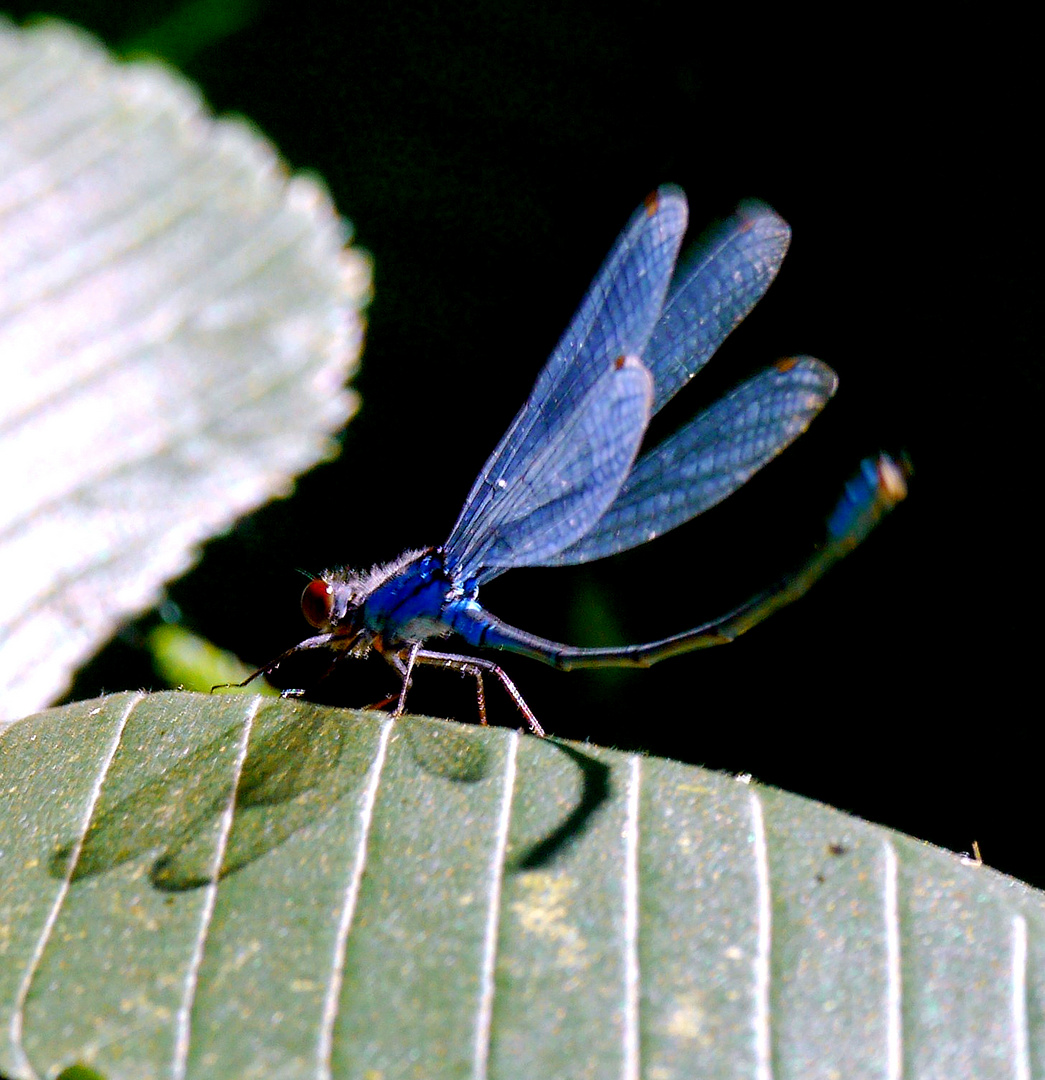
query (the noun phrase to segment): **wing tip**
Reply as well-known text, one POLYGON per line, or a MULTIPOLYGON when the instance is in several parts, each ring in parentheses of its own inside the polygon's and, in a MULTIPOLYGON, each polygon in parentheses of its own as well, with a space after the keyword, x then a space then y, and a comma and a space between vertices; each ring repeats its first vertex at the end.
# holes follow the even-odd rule
POLYGON ((815 375, 819 384, 818 388, 826 400, 834 395, 839 385, 839 378, 834 369, 824 362, 814 357, 807 355, 796 355, 778 359, 772 366, 780 374, 788 374, 801 367, 803 374, 815 375))

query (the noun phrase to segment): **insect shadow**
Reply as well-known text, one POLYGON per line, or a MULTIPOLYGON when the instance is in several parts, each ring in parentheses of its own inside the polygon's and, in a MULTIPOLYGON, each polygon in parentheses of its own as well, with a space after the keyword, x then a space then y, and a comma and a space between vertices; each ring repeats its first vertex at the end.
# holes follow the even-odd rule
POLYGON ((518 871, 530 871, 543 868, 552 863, 584 835, 602 805, 607 802, 611 795, 610 766, 576 747, 550 737, 542 745, 551 747, 572 760, 578 768, 580 783, 578 794, 571 808, 556 826, 541 839, 531 844, 510 860, 511 868, 518 871))
MULTIPOLYGON (((104 785, 85 835, 60 844, 50 855, 47 868, 51 876, 73 882, 97 876, 135 859, 150 858, 148 877, 153 887, 170 893, 195 889, 237 872, 286 842, 293 835, 328 816, 345 797, 358 797, 372 772, 383 718, 311 705, 265 705, 255 717, 245 758, 237 780, 229 766, 229 749, 242 738, 242 720, 227 726, 160 773, 128 789, 117 783, 104 785), (367 738, 358 737, 360 724, 370 727, 367 738), (230 801, 234 803, 231 823, 225 820, 230 801), (112 789, 127 793, 107 800, 112 789)), ((492 755, 485 739, 464 725, 408 721, 397 724, 396 738, 422 773, 449 783, 471 785, 488 778, 492 755)), ((609 794, 608 767, 575 748, 551 740, 545 749, 569 757, 580 769, 579 795, 566 806, 545 804, 556 820, 538 825, 543 835, 509 863, 513 868, 530 869, 546 864, 584 831, 586 823, 609 794)))
POLYGON ((238 744, 243 729, 238 721, 123 797, 107 805, 104 788, 84 838, 60 844, 48 861, 51 875, 76 881, 99 874, 130 860, 158 851, 148 876, 155 887, 168 891, 191 889, 213 882, 251 863, 330 811, 339 800, 363 784, 374 755, 368 740, 347 739, 346 725, 359 722, 354 714, 305 705, 288 712, 285 707, 264 707, 255 719, 246 756, 237 780, 229 768, 228 746, 238 744), (224 816, 234 796, 234 814, 223 844, 220 837, 224 816), (218 848, 223 851, 220 867, 214 867, 218 848))

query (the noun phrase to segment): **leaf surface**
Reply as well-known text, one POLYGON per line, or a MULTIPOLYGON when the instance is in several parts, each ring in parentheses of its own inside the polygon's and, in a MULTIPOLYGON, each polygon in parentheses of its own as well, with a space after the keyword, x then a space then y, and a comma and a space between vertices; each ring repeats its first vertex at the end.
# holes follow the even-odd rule
POLYGON ((440 721, 357 713, 280 700, 171 693, 116 696, 49 711, 11 726, 0 741, 0 1071, 19 1080, 81 1062, 109 1077, 694 1077, 1019 1077, 1042 1068, 1045 907, 1040 893, 979 865, 786 793, 672 762, 440 721))

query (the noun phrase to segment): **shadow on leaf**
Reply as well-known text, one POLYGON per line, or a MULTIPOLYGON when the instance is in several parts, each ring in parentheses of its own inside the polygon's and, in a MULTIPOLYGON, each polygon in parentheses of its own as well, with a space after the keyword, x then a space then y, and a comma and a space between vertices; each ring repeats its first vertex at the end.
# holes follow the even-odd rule
POLYGON ((346 726, 360 722, 355 716, 302 705, 288 715, 285 703, 276 702, 260 710, 253 725, 246 758, 235 791, 235 807, 219 869, 215 865, 235 778, 229 767, 229 748, 239 743, 240 725, 231 726, 121 800, 106 806, 105 787, 81 845, 74 841, 59 846, 48 864, 52 876, 77 880, 97 875, 150 851, 160 850, 148 876, 156 888, 177 892, 213 882, 258 859, 317 818, 363 781, 372 761, 373 748, 346 737, 346 726))
POLYGON ((610 797, 610 766, 576 748, 549 737, 542 745, 552 747, 574 761, 579 769, 581 782, 577 799, 572 808, 556 827, 542 839, 534 843, 512 861, 512 868, 521 871, 540 869, 550 864, 571 845, 583 836, 598 810, 610 797))

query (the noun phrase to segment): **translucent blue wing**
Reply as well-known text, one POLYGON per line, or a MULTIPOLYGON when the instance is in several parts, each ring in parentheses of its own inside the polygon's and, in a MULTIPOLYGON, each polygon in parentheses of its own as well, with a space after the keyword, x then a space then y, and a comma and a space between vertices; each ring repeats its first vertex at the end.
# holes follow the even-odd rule
POLYGON ((568 547, 542 560, 540 565, 552 566, 579 563, 601 558, 641 544, 685 522, 724 499, 801 434, 834 393, 838 382, 835 373, 820 361, 807 357, 780 362, 740 386, 654 449, 641 457, 627 478, 614 502, 588 533, 568 547))
MULTIPOLYGON (((644 456, 624 483, 616 501, 588 535, 579 537, 567 550, 550 554, 540 565, 560 565, 588 561, 630 548, 689 520, 730 494, 800 434, 834 391, 836 378, 831 370, 807 358, 789 373, 772 368, 730 395, 654 451, 644 456), (724 443, 715 446, 719 431, 724 443)), ((741 205, 734 216, 707 234, 678 269, 643 358, 655 380, 655 413, 701 368, 765 293, 780 268, 790 241, 790 228, 774 211, 754 200, 741 205)))
POLYGON ((548 553, 559 551, 589 530, 604 513, 633 464, 649 420, 653 394, 651 374, 632 357, 609 369, 589 391, 581 405, 568 413, 563 423, 556 426, 510 484, 505 484, 502 498, 490 502, 484 524, 487 538, 477 579, 478 584, 513 566, 541 564, 548 553))
POLYGON ((703 367, 733 329, 745 318, 772 283, 786 254, 790 240, 790 228, 771 208, 752 200, 740 206, 734 216, 705 236, 692 252, 685 257, 674 278, 660 318, 641 357, 655 379, 655 413, 703 367))
MULTIPOLYGON (((597 383, 630 383, 636 376, 616 366, 621 357, 641 357, 660 315, 687 220, 687 205, 681 190, 667 185, 658 190, 634 215, 599 272, 581 306, 540 375, 528 399, 476 479, 444 550, 459 579, 487 580, 511 566, 534 564, 573 542, 591 527, 616 495, 634 456, 611 451, 598 474, 580 482, 565 497, 559 480, 579 452, 568 432, 590 430, 591 423, 573 416, 581 410, 601 410, 590 396, 597 383), (518 546, 530 518, 542 539, 518 546)), ((634 423, 635 409, 611 405, 606 422, 634 423)), ((636 435, 635 431, 610 432, 607 445, 626 444, 636 435)), ((635 386, 624 386, 623 397, 630 400, 635 386)))

